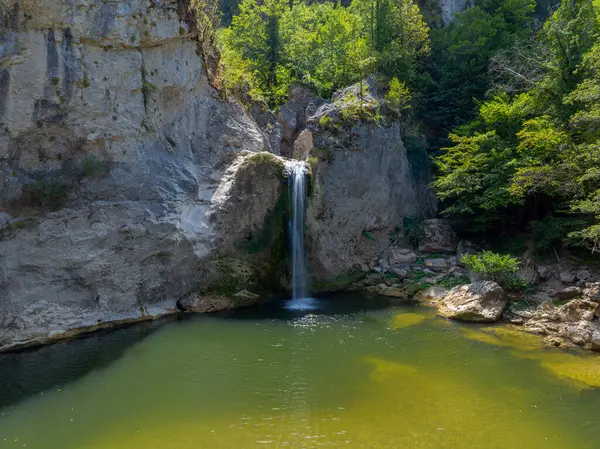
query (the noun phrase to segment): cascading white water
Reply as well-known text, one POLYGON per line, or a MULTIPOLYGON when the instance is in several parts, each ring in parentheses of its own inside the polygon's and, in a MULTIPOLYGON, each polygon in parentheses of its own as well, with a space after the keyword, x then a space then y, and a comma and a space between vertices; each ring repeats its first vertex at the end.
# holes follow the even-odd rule
POLYGON ((310 309, 315 308, 315 301, 309 297, 308 274, 305 252, 304 232, 306 201, 306 185, 307 171, 306 164, 301 161, 288 161, 286 164, 286 170, 288 178, 289 197, 291 205, 290 216, 290 239, 292 258, 292 301, 288 304, 288 308, 295 309, 310 309))

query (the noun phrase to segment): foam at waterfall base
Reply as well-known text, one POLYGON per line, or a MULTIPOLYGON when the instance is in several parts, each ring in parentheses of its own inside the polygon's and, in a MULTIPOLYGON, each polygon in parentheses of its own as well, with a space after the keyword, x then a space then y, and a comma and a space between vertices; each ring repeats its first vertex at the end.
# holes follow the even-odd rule
POLYGON ((319 300, 315 298, 307 297, 302 298, 298 298, 289 300, 285 302, 285 308, 289 310, 297 310, 301 311, 308 310, 315 310, 319 308, 319 300))

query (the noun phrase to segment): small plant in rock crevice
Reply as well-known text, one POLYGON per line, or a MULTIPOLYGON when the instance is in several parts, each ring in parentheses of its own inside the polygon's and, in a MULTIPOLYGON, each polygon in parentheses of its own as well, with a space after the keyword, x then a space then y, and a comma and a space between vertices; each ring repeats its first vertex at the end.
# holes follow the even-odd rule
POLYGON ((106 168, 98 158, 93 155, 88 155, 84 161, 82 168, 83 176, 89 178, 94 178, 98 177, 102 175, 106 172, 106 168))
POLYGON ((24 205, 34 207, 39 207, 52 210, 60 209, 66 202, 69 191, 69 185, 54 179, 37 180, 35 183, 24 188, 23 194, 20 202, 24 205))

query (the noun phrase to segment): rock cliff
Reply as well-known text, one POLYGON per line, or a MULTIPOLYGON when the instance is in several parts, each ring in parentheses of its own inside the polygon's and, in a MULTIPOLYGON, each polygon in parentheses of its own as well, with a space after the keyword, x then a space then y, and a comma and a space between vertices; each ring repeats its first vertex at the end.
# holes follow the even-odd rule
POLYGON ((0 347, 47 337, 77 328, 162 314, 174 309, 178 300, 190 291, 237 288, 231 267, 242 265, 245 275, 257 277, 251 266, 270 247, 275 237, 262 241, 254 251, 240 251, 240 245, 252 245, 278 203, 283 180, 280 160, 262 151, 273 151, 267 137, 241 106, 221 98, 207 80, 193 24, 184 0, 0 0, 0 278, 0 347))
POLYGON ((409 217, 428 218, 436 213, 436 202, 427 188, 427 177, 416 176, 411 166, 403 139, 403 123, 388 110, 372 79, 362 86, 354 85, 336 94, 332 100, 309 112, 308 127, 314 140, 311 162, 313 166, 313 180, 307 216, 307 236, 310 270, 316 283, 335 284, 352 281, 354 275, 369 270, 367 265, 387 250, 393 241, 404 239, 404 218, 409 217))
POLYGON ((367 86, 362 107, 356 108, 357 85, 345 90, 329 101, 313 101, 302 88, 294 94, 295 102, 280 110, 280 127, 271 116, 256 113, 254 118, 236 102, 225 99, 209 82, 192 16, 185 0, 0 0, 0 350, 124 322, 157 316, 178 310, 213 311, 258 301, 261 289, 284 284, 287 272, 285 233, 286 196, 284 162, 279 153, 301 159, 310 154, 312 177, 306 230, 310 268, 316 281, 338 280, 364 269, 402 235, 405 216, 433 217, 435 202, 426 188, 427 180, 414 175, 403 141, 404 131, 401 120, 391 117, 373 86, 367 86))

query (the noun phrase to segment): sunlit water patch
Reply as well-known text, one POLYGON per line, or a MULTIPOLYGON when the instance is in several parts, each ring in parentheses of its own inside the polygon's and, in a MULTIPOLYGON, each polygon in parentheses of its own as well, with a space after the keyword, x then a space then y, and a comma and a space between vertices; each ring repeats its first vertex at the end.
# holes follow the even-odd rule
POLYGON ((538 341, 506 329, 460 325, 437 318, 429 310, 408 306, 370 309, 369 303, 353 297, 322 300, 318 309, 301 312, 280 307, 250 309, 217 317, 198 317, 170 322, 133 340, 129 329, 110 334, 24 354, 0 357, 0 369, 10 365, 1 363, 11 357, 10 380, 5 380, 0 415, 0 447, 56 449, 320 448, 479 448, 576 449, 597 448, 600 432, 597 420, 600 403, 600 390, 591 383, 600 364, 599 357, 572 354, 544 348, 538 341), (113 345, 121 334, 127 346, 106 354, 98 350, 106 337, 113 345), (63 373, 85 359, 87 369, 76 369, 71 378, 63 373), (48 380, 42 392, 35 379, 55 379, 55 384, 48 380), (12 388, 19 388, 30 395, 9 396, 12 388), (64 352, 64 356, 47 358, 47 351, 64 352))

